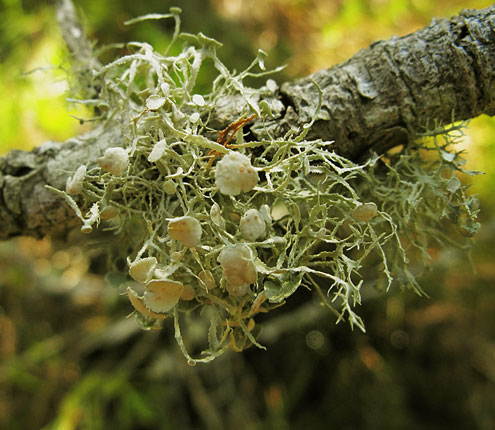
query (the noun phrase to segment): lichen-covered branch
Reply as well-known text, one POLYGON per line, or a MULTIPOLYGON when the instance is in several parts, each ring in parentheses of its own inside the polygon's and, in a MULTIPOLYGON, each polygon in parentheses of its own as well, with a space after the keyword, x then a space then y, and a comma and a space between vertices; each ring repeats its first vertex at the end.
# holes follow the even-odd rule
POLYGON ((386 41, 380 41, 359 52, 347 61, 329 69, 320 71, 308 77, 283 84, 281 90, 281 96, 286 108, 284 116, 272 122, 269 128, 272 133, 277 134, 292 127, 306 123, 313 117, 318 99, 317 83, 323 92, 322 108, 308 136, 335 140, 336 151, 352 159, 361 159, 372 151, 380 153, 396 145, 406 143, 429 127, 436 121, 441 124, 474 118, 482 114, 495 115, 495 5, 482 10, 465 10, 451 19, 436 19, 427 27, 404 37, 394 37, 386 41))
MULTIPOLYGON (((495 6, 486 9, 465 11, 450 20, 435 20, 429 27, 407 36, 378 42, 358 53, 345 63, 296 81, 285 83, 280 90, 268 90, 252 93, 252 101, 258 103, 265 98, 273 114, 273 119, 255 122, 251 129, 254 139, 275 138, 285 135, 288 130, 312 123, 307 139, 317 138, 336 141, 332 147, 337 153, 354 160, 366 159, 372 152, 381 153, 398 144, 408 143, 435 121, 439 124, 475 117, 483 113, 495 115, 495 6)), ((67 232, 77 221, 71 210, 60 197, 46 189, 45 184, 63 190, 67 179, 81 164, 94 165, 108 147, 122 145, 121 124, 107 122, 103 131, 101 127, 86 135, 61 143, 48 143, 31 152, 13 151, 0 160, 0 240, 20 235, 42 236, 67 232)), ((83 79, 87 97, 98 97, 99 84, 96 77, 86 71, 100 69, 101 65, 91 53, 91 47, 69 1, 63 0, 59 9, 62 32, 74 57, 79 60, 76 79, 83 79)), ((218 105, 208 125, 220 129, 239 118, 243 104, 234 95, 218 105)))
POLYGON ((103 133, 97 129, 86 135, 71 139, 64 143, 48 142, 30 152, 13 150, 0 160, 0 216, 2 220, 0 227, 0 239, 5 240, 12 237, 24 235, 40 238, 46 235, 63 235, 80 222, 62 198, 45 188, 47 184, 59 189, 65 189, 67 178, 82 164, 94 162, 111 143, 119 140, 118 129, 113 129, 103 133))
MULTIPOLYGON (((398 60, 416 49, 413 42, 394 53, 394 40, 381 45, 389 61, 377 60, 374 51, 379 44, 339 67, 279 88, 272 79, 256 90, 245 85, 246 78, 267 76, 261 52, 245 70, 231 73, 216 53, 220 43, 202 34, 180 33, 180 8, 171 8, 169 14, 151 14, 131 20, 131 24, 150 19, 173 19, 176 25, 171 45, 180 37, 186 40, 181 51, 173 55, 160 53, 147 43, 130 42, 127 54, 101 66, 84 40, 69 0, 62 1, 62 9, 76 30, 67 36, 76 67, 72 101, 95 108, 93 132, 61 144, 48 143, 30 153, 12 152, 0 161, 4 237, 25 234, 65 233, 79 219, 82 233, 90 234, 98 228, 115 233, 116 239, 107 249, 111 263, 126 261, 131 282, 126 289, 137 320, 143 328, 161 328, 165 319, 172 316, 176 342, 190 365, 209 362, 229 349, 240 351, 252 345, 262 348, 255 317, 283 305, 302 285, 316 291, 322 303, 337 317, 364 331, 364 322, 354 309, 362 302, 361 290, 376 282, 376 288, 387 290, 394 284, 423 293, 411 268, 428 262, 431 243, 466 246, 479 228, 477 199, 468 195, 457 173, 475 174, 464 169, 462 154, 453 148, 462 135, 463 123, 444 128, 437 125, 448 121, 428 92, 424 102, 414 84, 426 85, 418 73, 398 60), (204 315, 210 324, 200 353, 191 355, 184 315, 204 315), (342 120, 348 136, 330 135, 325 125, 331 124, 340 93, 342 110, 348 101, 344 96, 357 94, 350 118, 342 120), (374 145, 372 136, 383 134, 383 125, 404 126, 403 139, 374 145), (215 68, 216 76, 202 95, 196 92, 198 74, 205 63, 215 68), (411 142, 418 128, 426 125, 424 104, 431 107, 430 117, 440 117, 424 136, 424 141, 411 142), (370 152, 370 147, 381 152, 397 143, 406 143, 400 150, 383 155, 370 152), (379 88, 379 82, 389 82, 394 94, 379 88), (357 146, 346 144, 345 138, 363 142, 357 146), (363 129, 370 133, 367 140, 362 139, 363 129)), ((478 103, 470 110, 462 111, 461 118, 492 109, 490 96, 468 93, 466 103, 478 103), (480 99, 489 101, 480 112, 480 99)), ((490 77, 477 85, 491 86, 490 77)), ((452 113, 456 105, 453 100, 446 112, 452 113)), ((440 78, 450 78, 447 72, 439 71, 440 78)), ((450 98, 447 83, 443 98, 450 98)))

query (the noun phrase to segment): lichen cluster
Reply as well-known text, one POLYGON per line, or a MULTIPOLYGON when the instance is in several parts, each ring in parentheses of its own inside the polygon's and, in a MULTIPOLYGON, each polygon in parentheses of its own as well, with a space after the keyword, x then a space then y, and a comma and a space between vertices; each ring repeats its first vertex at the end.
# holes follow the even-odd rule
MULTIPOLYGON (((462 165, 460 154, 449 150, 454 135, 443 130, 431 132, 430 145, 411 146, 391 155, 373 157, 359 165, 332 152, 332 142, 304 139, 311 124, 280 136, 257 140, 247 133, 248 115, 261 122, 271 113, 270 100, 274 97, 274 81, 256 90, 244 85, 245 78, 266 76, 261 53, 246 71, 231 74, 215 53, 220 44, 202 35, 179 34, 179 12, 174 8, 169 16, 177 22, 172 44, 184 39, 184 47, 178 55, 161 54, 145 43, 128 43, 131 53, 91 72, 91 80, 99 89, 97 98, 80 99, 81 103, 97 106, 104 127, 119 127, 121 139, 101 155, 98 165, 81 166, 68 181, 64 196, 83 222, 82 230, 89 233, 97 226, 114 231, 121 243, 131 243, 131 249, 125 249, 129 274, 127 293, 139 322, 146 328, 161 327, 166 316, 172 315, 178 344, 190 363, 209 361, 229 348, 239 351, 253 344, 262 347, 256 339, 260 330, 253 318, 282 304, 301 286, 316 291, 322 304, 341 318, 364 330, 364 325, 354 308, 360 303, 365 271, 374 266, 376 284, 388 289, 394 280, 421 292, 410 270, 408 257, 418 254, 427 260, 430 240, 445 241, 444 218, 460 226, 467 235, 475 232, 476 200, 465 197, 465 189, 455 175, 462 165), (181 330, 191 313, 201 314, 209 327, 204 350, 195 358, 190 357, 181 330), (210 125, 219 106, 232 96, 242 101, 241 115, 222 133, 210 125), (197 75, 205 63, 219 72, 208 93, 196 94, 197 75)), ((141 19, 168 17, 153 15, 141 19)))

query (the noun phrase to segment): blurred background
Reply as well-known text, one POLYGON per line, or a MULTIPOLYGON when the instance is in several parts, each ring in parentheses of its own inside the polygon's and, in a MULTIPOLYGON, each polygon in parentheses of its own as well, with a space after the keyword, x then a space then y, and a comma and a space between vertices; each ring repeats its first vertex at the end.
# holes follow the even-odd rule
MULTIPOLYGON (((139 331, 133 318, 125 318, 132 311, 126 297, 119 295, 117 276, 105 276, 104 251, 94 243, 80 242, 76 234, 69 244, 45 239, 21 238, 0 244, 0 428, 8 430, 48 430, 275 429, 321 429, 485 430, 495 429, 495 264, 492 253, 495 240, 495 119, 482 117, 473 120, 461 145, 466 149, 467 168, 485 171, 486 175, 461 179, 472 183, 471 191, 480 197, 482 230, 475 238, 471 258, 459 250, 431 248, 433 267, 419 280, 429 299, 393 289, 389 294, 369 297, 358 310, 367 325, 367 334, 351 330, 346 323, 335 325, 334 317, 320 308, 306 290, 293 295, 286 306, 269 314, 261 340, 269 350, 250 349, 242 353, 228 353, 209 365, 188 367, 174 342, 171 323, 162 331, 139 331)), ((433 17, 450 17, 464 8, 489 7, 490 1, 464 0, 193 0, 189 1, 77 0, 92 40, 101 44, 136 40, 145 41, 160 49, 170 41, 172 22, 163 21, 124 26, 123 21, 150 12, 166 13, 171 5, 182 7, 182 31, 201 32, 225 43, 218 54, 230 68, 240 70, 252 61, 259 47, 268 52, 267 66, 287 65, 286 70, 273 78, 281 82, 339 63, 376 40, 407 34, 429 24, 433 17)), ((53 1, 0 0, 0 151, 2 155, 12 149, 30 149, 49 140, 61 141, 86 130, 72 115, 85 115, 66 104, 68 57, 55 20, 53 1)), ((193 345, 199 322, 191 320, 187 331, 193 345)))

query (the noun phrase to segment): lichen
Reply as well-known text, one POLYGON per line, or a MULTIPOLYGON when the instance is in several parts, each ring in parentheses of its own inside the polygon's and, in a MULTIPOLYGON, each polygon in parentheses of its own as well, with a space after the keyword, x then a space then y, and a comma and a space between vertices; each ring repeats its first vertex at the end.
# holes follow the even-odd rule
POLYGON ((203 35, 179 34, 179 12, 174 8, 168 16, 176 20, 173 44, 182 37, 186 42, 178 55, 162 55, 145 43, 128 43, 129 54, 90 72, 99 89, 98 99, 80 99, 80 103, 99 106, 105 127, 120 127, 122 137, 116 171, 104 164, 87 166, 78 202, 60 190, 82 221, 87 233, 100 222, 100 213, 110 207, 114 215, 101 225, 117 234, 117 242, 131 243, 131 249, 125 249, 131 277, 136 281, 127 292, 142 327, 161 327, 166 316, 173 313, 175 336, 189 363, 208 362, 229 348, 240 350, 251 345, 261 346, 256 339, 259 329, 252 318, 284 303, 300 286, 315 290, 322 304, 350 324, 364 330, 364 323, 356 312, 366 282, 388 289, 395 283, 422 292, 411 270, 410 259, 420 255, 426 262, 431 241, 450 242, 444 221, 448 220, 468 237, 479 228, 475 221, 477 209, 475 197, 466 196, 466 187, 457 182, 456 174, 462 171, 462 155, 451 148, 461 128, 431 130, 428 138, 392 154, 374 155, 359 165, 333 152, 331 141, 304 139, 311 123, 301 130, 290 130, 287 134, 260 141, 242 133, 248 115, 255 115, 261 122, 270 113, 268 96, 272 97, 272 79, 257 90, 244 85, 246 77, 264 77, 271 72, 264 70, 261 52, 246 71, 236 74, 229 71, 215 53, 220 43, 203 35), (208 345, 197 359, 190 356, 181 335, 182 314, 207 314, 208 345), (221 133, 210 125, 217 109, 232 97, 242 100, 241 118, 221 133), (197 75, 207 62, 218 71, 208 93, 196 94, 197 75), (229 145, 225 137, 232 129, 236 138, 229 145), (376 274, 368 275, 367 268, 376 267, 376 274), (216 132, 223 136, 215 141, 216 132))

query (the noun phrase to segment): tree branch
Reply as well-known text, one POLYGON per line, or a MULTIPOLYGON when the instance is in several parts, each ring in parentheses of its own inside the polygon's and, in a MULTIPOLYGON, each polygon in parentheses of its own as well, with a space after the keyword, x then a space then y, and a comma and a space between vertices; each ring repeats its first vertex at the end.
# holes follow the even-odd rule
POLYGON ((324 91, 322 108, 307 138, 335 139, 335 148, 338 153, 352 159, 361 159, 371 152, 381 153, 395 146, 412 140, 435 121, 441 124, 470 119, 482 114, 495 115, 495 5, 482 10, 466 10, 451 19, 433 20, 430 26, 404 37, 394 37, 387 41, 380 41, 359 52, 346 62, 302 79, 282 85, 281 94, 287 108, 284 117, 271 122, 269 129, 275 136, 295 126, 299 127, 310 121, 316 110, 318 92, 314 82, 324 91))
MULTIPOLYGON (((307 137, 335 140, 334 150, 342 155, 355 160, 365 158, 372 152, 382 153, 393 146, 410 142, 419 133, 436 121, 441 124, 473 118, 481 114, 495 115, 495 6, 481 10, 467 10, 450 19, 434 20, 431 25, 408 36, 378 42, 359 52, 346 62, 308 77, 284 84, 277 95, 279 108, 274 118, 262 125, 261 120, 250 129, 258 139, 264 137, 268 131, 274 137, 284 135, 289 129, 309 123, 317 110, 319 93, 315 83, 322 89, 322 108, 307 137)), ((45 188, 47 184, 60 189, 64 189, 66 180, 80 164, 95 164, 106 148, 116 145, 121 140, 118 127, 107 127, 70 140, 62 144, 50 142, 30 152, 13 151, 0 160, 0 215, 3 221, 0 230, 0 241, 19 235, 43 236, 47 234, 64 234, 78 222, 65 202, 45 188)), ((90 48, 68 0, 62 0, 59 14, 64 36, 72 53, 77 56, 85 55, 89 61, 96 61, 88 53, 90 48), (63 6, 69 19, 64 19, 63 6), (77 32, 66 30, 72 26, 77 32)), ((216 123, 220 125, 238 118, 236 100, 230 100, 217 113, 216 123)))

